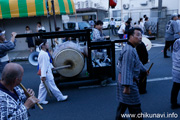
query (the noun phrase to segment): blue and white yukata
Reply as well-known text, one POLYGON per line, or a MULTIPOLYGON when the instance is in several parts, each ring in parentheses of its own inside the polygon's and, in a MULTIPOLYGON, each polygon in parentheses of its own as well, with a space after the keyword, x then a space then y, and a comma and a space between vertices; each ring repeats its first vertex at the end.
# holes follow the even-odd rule
POLYGON ((180 39, 177 39, 174 44, 172 58, 172 73, 173 81, 173 85, 171 93, 171 103, 172 105, 176 105, 177 103, 177 98, 180 88, 180 39))
POLYGON ((127 108, 128 108, 130 113, 136 114, 141 112, 140 103, 141 105, 139 91, 137 83, 138 81, 138 77, 140 73, 140 70, 145 71, 146 71, 146 69, 143 65, 139 59, 138 55, 134 46, 133 46, 129 41, 125 47, 124 46, 120 54, 120 56, 119 56, 117 68, 118 68, 119 75, 117 83, 117 98, 120 103, 117 112, 116 120, 120 119, 121 115, 122 114, 124 113, 127 108), (123 93, 125 86, 129 86, 130 88, 130 94, 125 94, 123 93))
POLYGON ((9 92, 9 90, 7 90, 1 83, 0 85, 0 120, 28 120, 28 113, 26 107, 24 105, 25 100, 26 102, 26 97, 23 90, 18 87, 18 86, 14 88, 14 92, 15 90, 16 94, 9 92))
POLYGON ((5 65, 9 62, 9 58, 7 52, 15 48, 15 42, 5 40, 3 43, 0 43, 0 75, 5 65))
POLYGON ((99 30, 95 28, 93 30, 92 37, 92 41, 93 41, 97 42, 106 40, 105 37, 105 35, 99 30))

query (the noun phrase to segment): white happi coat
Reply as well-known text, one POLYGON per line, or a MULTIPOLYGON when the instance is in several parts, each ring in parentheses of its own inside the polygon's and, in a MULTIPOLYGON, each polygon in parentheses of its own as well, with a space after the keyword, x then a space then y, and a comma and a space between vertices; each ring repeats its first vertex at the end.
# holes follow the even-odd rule
MULTIPOLYGON (((48 54, 48 53, 43 50, 41 50, 39 54, 38 59, 39 69, 41 69, 41 77, 46 77, 46 81, 45 81, 47 85, 53 94, 57 99, 59 101, 62 97, 63 96, 61 92, 57 87, 55 84, 54 79, 52 72, 53 65, 50 62, 50 58, 48 54)), ((47 91, 42 81, 41 82, 39 88, 38 98, 40 101, 41 102, 45 101, 47 95, 47 91)))

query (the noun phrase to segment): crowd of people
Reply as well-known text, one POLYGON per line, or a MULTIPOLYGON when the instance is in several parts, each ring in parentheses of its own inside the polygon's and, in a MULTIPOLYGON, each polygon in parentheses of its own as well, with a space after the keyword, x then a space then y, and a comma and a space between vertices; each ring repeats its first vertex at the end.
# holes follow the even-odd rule
MULTIPOLYGON (((14 49, 16 45, 16 40, 15 38, 17 34, 16 32, 12 32, 11 35, 11 39, 9 40, 8 41, 5 37, 5 30, 4 30, 0 28, 0 118, 4 120, 14 119, 21 120, 27 120, 29 116, 28 109, 32 108, 35 104, 39 103, 40 104, 48 104, 48 101, 46 101, 47 92, 46 87, 44 83, 46 83, 47 86, 53 94, 57 99, 57 101, 64 101, 68 99, 68 95, 63 95, 61 91, 59 90, 55 84, 54 79, 52 72, 53 67, 51 58, 48 49, 47 39, 46 41, 45 39, 38 41, 41 42, 40 46, 40 52, 38 58, 38 68, 40 71, 40 78, 41 82, 39 86, 38 97, 37 99, 35 96, 35 92, 31 89, 27 89, 27 91, 23 91, 19 86, 22 80, 24 70, 22 66, 16 63, 11 63, 8 54, 9 51, 14 49)), ((32 37, 26 37, 29 49, 32 51, 34 46, 33 39, 32 37)), ((38 22, 37 25, 37 32, 45 32, 45 28, 42 26, 40 22, 38 22)), ((26 30, 25 33, 27 34, 32 33, 29 26, 26 26, 26 30)), ((57 43, 55 44, 60 44, 61 41, 55 40, 57 43)), ((61 29, 56 27, 57 31, 61 29)))
MULTIPOLYGON (((39 37, 26 37, 26 41, 29 49, 31 53, 32 52, 35 51, 36 47, 36 45, 42 44, 41 43, 41 41, 39 37)), ((34 31, 38 33, 45 32, 46 32, 46 31, 45 27, 40 23, 42 22, 37 22, 36 31, 34 31)), ((67 38, 55 38, 53 42, 53 47, 55 47, 59 44, 64 42, 67 41, 67 38)), ((31 27, 27 26, 25 28, 25 32, 26 34, 33 33, 33 31, 29 28, 31 27)), ((61 28, 60 27, 56 27, 55 30, 56 31, 61 31, 61 28)))
MULTIPOLYGON (((131 24, 132 19, 130 18, 124 23, 122 23, 118 31, 119 38, 121 39, 125 38, 124 34, 127 34, 128 40, 127 44, 125 46, 121 42, 122 49, 119 56, 118 63, 118 71, 119 73, 117 83, 117 97, 119 101, 119 105, 117 109, 116 118, 116 120, 120 120, 123 119, 121 115, 125 113, 126 109, 128 108, 130 114, 134 114, 136 119, 137 115, 142 112, 141 108, 140 95, 138 94, 144 94, 147 92, 146 87, 148 71, 144 66, 148 61, 148 53, 146 47, 142 41, 142 34, 147 35, 151 35, 151 22, 150 24, 149 19, 145 14, 143 17, 139 19, 138 24, 134 23, 134 25, 131 24)), ((176 103, 178 102, 177 98, 180 88, 180 81, 179 74, 180 76, 179 68, 180 70, 179 62, 180 62, 179 58, 180 32, 180 15, 174 14, 171 16, 171 20, 168 23, 166 27, 165 40, 164 54, 164 58, 169 58, 169 56, 167 56, 167 50, 170 46, 173 53, 172 57, 173 65, 172 70, 173 84, 171 92, 171 108, 174 109, 180 108, 180 104, 176 103), (174 48, 173 46, 174 43, 174 48)), ((115 23, 114 23, 112 18, 110 24, 111 26, 112 34, 116 36, 116 33, 114 27, 115 23)), ((99 31, 99 35, 101 34, 102 36, 102 31, 99 31)), ((93 32, 96 31, 94 34, 98 32, 95 29, 93 32)), ((103 35, 103 38, 101 37, 103 41, 104 37, 103 35)), ((140 118, 138 119, 142 119, 144 118, 140 118)))
MULTIPOLYGON (((24 91, 17 86, 21 83, 24 71, 23 67, 16 63, 10 63, 7 52, 15 48, 16 42, 15 38, 18 33, 12 32, 11 36, 11 40, 6 40, 5 35, 5 31, 2 29, 0 29, 0 78, 1 76, 0 85, 0 104, 1 108, 0 113, 2 119, 28 119, 28 109, 33 107, 37 103, 44 104, 48 104, 48 101, 46 101, 47 91, 46 84, 58 101, 64 101, 68 99, 68 95, 63 95, 61 91, 57 87, 55 84, 53 75, 52 70, 54 67, 52 63, 52 58, 48 51, 48 47, 47 40, 43 39, 39 45, 40 51, 38 58, 38 66, 41 84, 39 85, 38 98, 36 98, 33 89, 27 89, 30 96, 26 95, 24 91)), ((113 35, 118 34, 120 39, 124 38, 124 34, 127 34, 128 41, 126 45, 122 47, 119 55, 117 67, 118 72, 117 87, 117 96, 119 103, 116 114, 116 120, 121 120, 122 116, 121 115, 125 113, 126 109, 128 108, 130 114, 134 114, 136 116, 143 111, 141 109, 140 94, 146 93, 146 78, 149 72, 144 66, 148 61, 148 53, 146 47, 142 41, 142 34, 149 35, 151 34, 151 26, 147 16, 144 14, 144 18, 140 18, 138 24, 132 25, 132 18, 130 18, 124 23, 121 26, 116 34, 114 19, 111 19, 111 28, 113 35)), ((177 102, 177 98, 180 87, 180 80, 179 76, 180 72, 179 60, 180 44, 180 39, 178 39, 180 34, 180 16, 173 14, 171 19, 168 23, 166 29, 165 39, 166 41, 164 51, 164 57, 169 58, 166 52, 169 47, 174 44, 174 47, 172 47, 173 54, 172 59, 173 63, 172 70, 173 81, 173 85, 171 93, 171 108, 173 109, 180 108, 180 106, 177 102)), ((95 22, 91 20, 89 23, 93 29, 92 32, 91 38, 93 42, 100 41, 109 40, 110 37, 104 34, 102 28, 103 22, 99 20, 95 22)), ((33 51, 34 44, 33 42, 33 38, 27 36, 28 47, 33 51)), ((45 32, 45 28, 38 21, 36 32, 45 32)), ((26 26, 26 34, 32 33, 29 26, 26 26)), ((57 44, 61 44, 62 40, 56 37, 55 42, 57 44)), ((56 27, 56 31, 60 31, 60 27, 56 27)))

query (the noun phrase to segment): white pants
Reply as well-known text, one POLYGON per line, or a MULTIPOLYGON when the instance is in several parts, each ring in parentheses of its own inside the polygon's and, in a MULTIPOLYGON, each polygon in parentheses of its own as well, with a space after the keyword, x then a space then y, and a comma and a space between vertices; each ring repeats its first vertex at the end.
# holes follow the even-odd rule
MULTIPOLYGON (((46 79, 46 81, 45 82, 48 87, 55 97, 56 97, 57 101, 59 101, 63 96, 63 95, 59 89, 57 87, 53 79, 51 80, 46 79)), ((47 91, 42 81, 41 82, 39 86, 38 98, 40 101, 41 102, 45 101, 46 100, 47 92, 47 91)))

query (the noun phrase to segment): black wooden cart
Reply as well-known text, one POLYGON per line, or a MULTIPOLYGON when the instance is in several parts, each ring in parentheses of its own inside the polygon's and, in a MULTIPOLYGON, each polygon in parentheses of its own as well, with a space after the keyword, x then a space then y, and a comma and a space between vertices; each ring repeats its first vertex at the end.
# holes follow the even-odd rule
POLYGON ((62 76, 56 72, 54 72, 54 76, 56 83, 63 82, 73 82, 77 81, 94 80, 98 80, 103 86, 106 85, 106 80, 109 78, 111 78, 111 80, 115 80, 116 78, 116 74, 115 55, 115 43, 120 42, 125 42, 128 40, 113 40, 115 41, 108 40, 104 41, 96 42, 91 41, 90 35, 92 30, 91 29, 87 29, 85 30, 79 30, 67 31, 49 32, 41 33, 23 34, 19 34, 15 37, 17 38, 26 37, 30 37, 37 36, 41 38, 41 39, 45 39, 62 38, 67 37, 80 38, 81 36, 81 41, 79 42, 84 42, 87 44, 88 52, 88 56, 89 57, 85 58, 85 64, 84 68, 80 74, 76 76, 71 78, 62 76), (96 50, 97 49, 106 49, 108 55, 111 61, 111 64, 104 66, 101 67, 93 66, 92 61, 92 50, 96 50))

